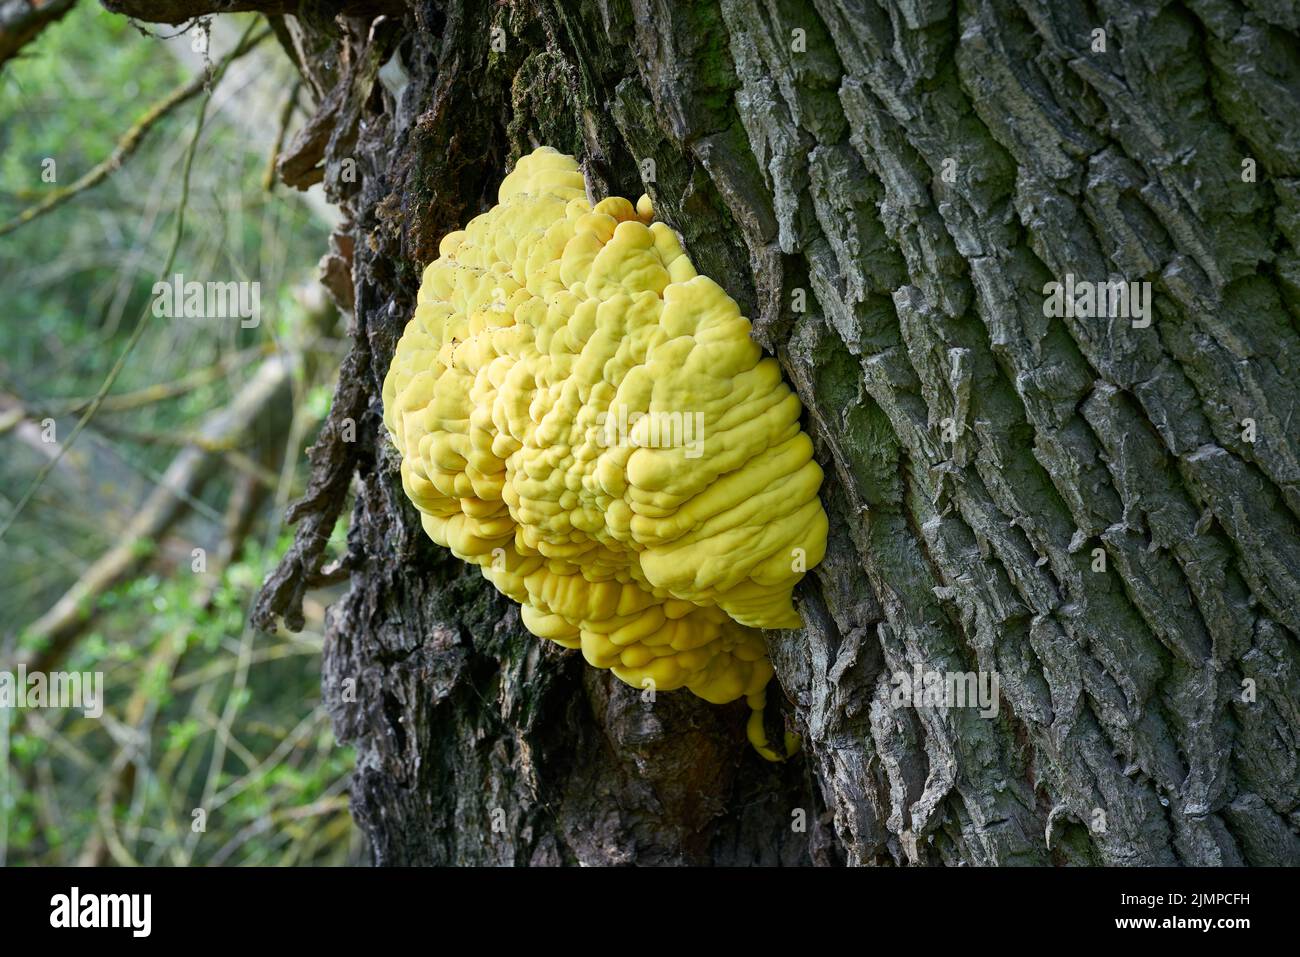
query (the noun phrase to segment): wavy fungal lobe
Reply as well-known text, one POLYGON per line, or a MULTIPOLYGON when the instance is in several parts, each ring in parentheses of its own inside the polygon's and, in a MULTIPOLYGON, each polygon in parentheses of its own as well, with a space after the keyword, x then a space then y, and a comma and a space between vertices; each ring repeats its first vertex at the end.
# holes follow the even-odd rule
POLYGON ((711 279, 697 274, 670 227, 653 220, 650 202, 611 197, 591 206, 575 159, 544 147, 523 158, 500 186, 498 205, 442 239, 439 257, 426 268, 413 317, 399 342, 384 384, 385 423, 400 454, 402 483, 430 538, 480 570, 499 590, 520 604, 523 623, 534 634, 574 649, 632 686, 665 691, 683 687, 713 703, 746 697, 753 710, 748 736, 765 758, 780 758, 763 733, 762 710, 772 670, 759 629, 800 626, 790 593, 805 571, 823 558, 828 523, 817 494, 823 477, 799 423, 801 407, 773 359, 763 357, 737 304, 711 279))

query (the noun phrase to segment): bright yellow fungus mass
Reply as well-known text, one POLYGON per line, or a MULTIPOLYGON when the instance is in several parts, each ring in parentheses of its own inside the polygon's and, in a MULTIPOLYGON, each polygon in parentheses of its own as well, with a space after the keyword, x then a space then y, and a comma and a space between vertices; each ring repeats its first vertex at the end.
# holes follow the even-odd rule
POLYGON ((759 629, 800 626, 790 595, 795 584, 824 554, 827 520, 817 495, 823 476, 799 422, 801 407, 773 359, 764 357, 736 303, 709 277, 698 275, 671 228, 654 220, 650 201, 612 197, 590 205, 576 160, 544 146, 524 158, 500 185, 498 205, 446 236, 423 277, 414 314, 399 342, 384 384, 385 423, 400 454, 403 485, 431 539, 474 565, 501 591, 521 605, 522 622, 533 634, 582 651, 587 661, 635 687, 666 691, 683 687, 713 703, 745 697, 752 709, 748 737, 765 758, 780 759, 766 739, 761 715, 772 670, 759 629))

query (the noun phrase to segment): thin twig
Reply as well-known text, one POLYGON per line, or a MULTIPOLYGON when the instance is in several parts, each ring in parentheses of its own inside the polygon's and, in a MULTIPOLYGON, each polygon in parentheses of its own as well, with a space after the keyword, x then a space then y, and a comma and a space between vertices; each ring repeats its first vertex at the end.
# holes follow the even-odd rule
MULTIPOLYGON (((7 234, 60 206, 78 194, 97 185, 118 169, 137 149, 149 131, 174 109, 209 88, 207 74, 201 73, 185 85, 175 90, 148 110, 120 139, 109 157, 94 167, 67 187, 53 191, 41 202, 22 211, 0 226, 0 237, 7 234)), ((246 54, 271 33, 268 28, 250 39, 245 38, 221 63, 212 78, 213 85, 230 63, 246 54)))
MULTIPOLYGON (((132 392, 105 397, 99 409, 103 412, 118 412, 131 410, 170 399, 186 396, 197 388, 225 378, 233 370, 256 358, 268 356, 274 351, 270 342, 225 355, 211 365, 191 372, 180 378, 167 383, 154 384, 132 392)), ((54 400, 68 403, 54 411, 41 409, 46 415, 70 415, 82 410, 93 401, 93 396, 63 400, 54 400)))

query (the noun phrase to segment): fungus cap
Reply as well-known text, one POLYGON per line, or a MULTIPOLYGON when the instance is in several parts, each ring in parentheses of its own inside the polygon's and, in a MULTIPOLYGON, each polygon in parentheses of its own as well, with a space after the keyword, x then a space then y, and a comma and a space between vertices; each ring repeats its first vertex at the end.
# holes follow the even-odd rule
POLYGON ((771 669, 759 629, 800 626, 790 595, 799 578, 823 557, 828 524, 817 494, 823 477, 799 423, 801 408, 774 359, 764 357, 736 303, 709 277, 698 275, 671 228, 654 220, 650 202, 611 197, 590 205, 576 160, 544 146, 522 159, 500 185, 498 205, 442 239, 439 257, 425 269, 415 312, 398 344, 383 387, 384 421, 401 456, 401 479, 429 537, 476 566, 499 590, 520 604, 523 623, 533 634, 582 651, 586 660, 636 687, 665 691, 684 687, 714 704, 745 697, 753 708, 748 735, 763 756, 778 758, 765 739, 761 714, 771 669))

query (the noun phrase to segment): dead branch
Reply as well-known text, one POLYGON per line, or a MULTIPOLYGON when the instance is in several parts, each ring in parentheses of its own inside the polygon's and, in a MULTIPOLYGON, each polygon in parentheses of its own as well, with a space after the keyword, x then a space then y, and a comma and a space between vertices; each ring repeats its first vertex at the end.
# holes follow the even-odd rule
POLYGON ((149 552, 141 547, 162 537, 184 513, 184 497, 192 497, 209 477, 222 457, 210 449, 230 444, 246 433, 288 384, 292 363, 286 356, 274 356, 267 360, 231 404, 210 415, 199 430, 207 445, 189 445, 174 458, 159 483, 125 529, 121 543, 97 559, 45 615, 29 628, 28 636, 41 644, 25 663, 33 670, 47 671, 62 658, 76 638, 93 619, 97 600, 109 589, 132 575, 145 561, 149 552))

